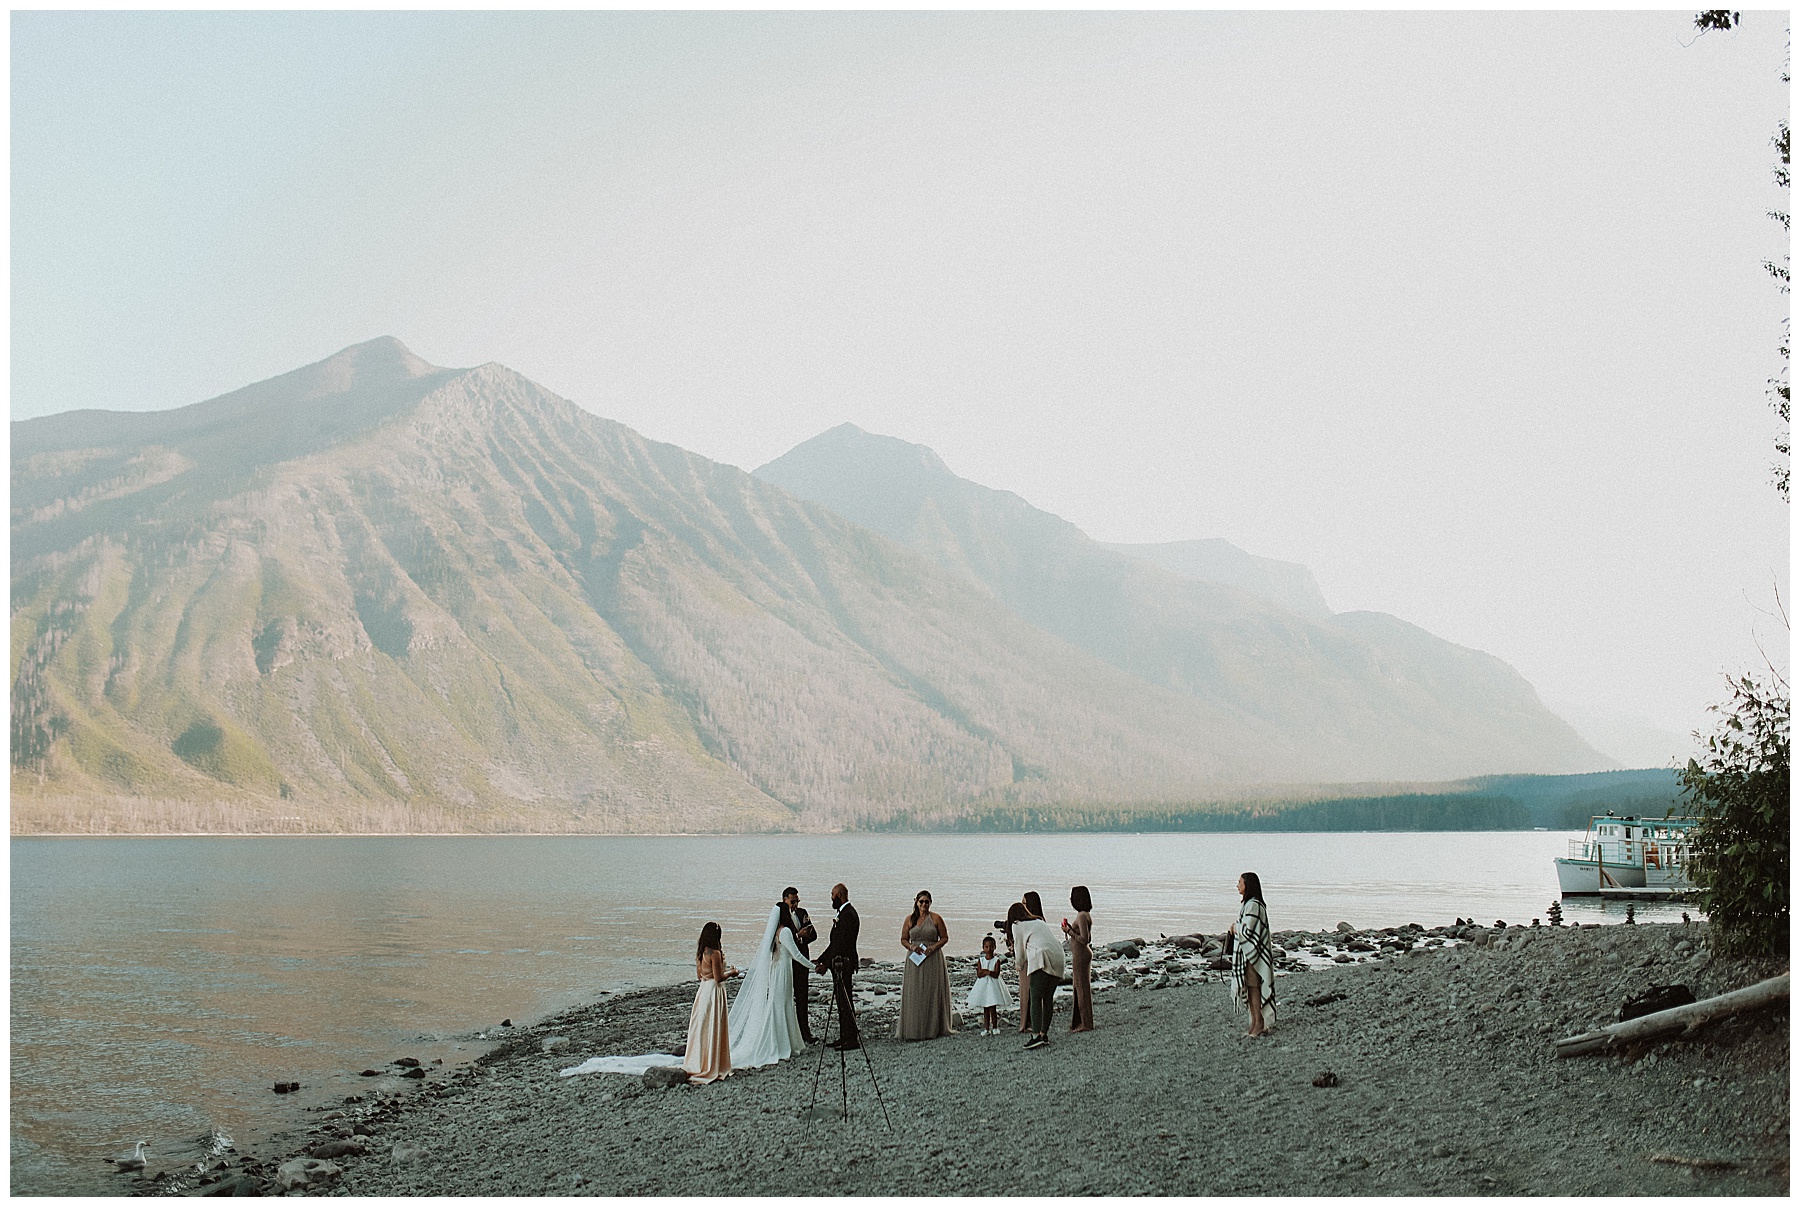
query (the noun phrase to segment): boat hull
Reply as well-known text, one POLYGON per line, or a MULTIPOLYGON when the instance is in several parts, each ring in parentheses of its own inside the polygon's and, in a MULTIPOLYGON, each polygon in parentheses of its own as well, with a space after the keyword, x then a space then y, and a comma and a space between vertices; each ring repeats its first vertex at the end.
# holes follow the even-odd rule
POLYGON ((1641 889, 1646 887, 1645 868, 1622 864, 1605 864, 1592 860, 1559 858, 1555 860, 1561 896, 1600 896, 1603 889, 1641 889))

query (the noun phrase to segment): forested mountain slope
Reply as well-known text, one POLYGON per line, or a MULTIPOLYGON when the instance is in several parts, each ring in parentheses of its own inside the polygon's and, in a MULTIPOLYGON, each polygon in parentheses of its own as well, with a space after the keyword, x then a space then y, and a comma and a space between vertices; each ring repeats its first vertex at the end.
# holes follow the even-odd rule
POLYGON ((1045 806, 1184 805, 1226 799, 1230 786, 1581 769, 1600 763, 1505 664, 1372 613, 1309 620, 1241 589, 1182 577, 1096 546, 1061 520, 942 472, 889 516, 845 516, 773 484, 602 420, 500 365, 438 369, 385 338, 211 401, 159 414, 78 412, 13 424, 13 811, 15 830, 232 828, 614 831, 837 829, 917 815, 1045 806))
POLYGON ((834 828, 882 819, 899 803, 1202 798, 1220 781, 1310 774, 1318 761, 1263 723, 1139 681, 1019 618, 979 587, 882 537, 745 474, 599 419, 499 365, 449 371, 424 364, 386 339, 219 399, 160 414, 73 413, 13 425, 14 824, 30 801, 56 801, 69 829, 94 800, 230 799, 243 809, 356 828, 636 830, 834 828))
POLYGON ((845 425, 817 436, 756 471, 757 475, 905 543, 980 586, 1024 617, 1148 683, 1205 701, 1231 715, 1271 726, 1290 751, 1304 751, 1310 778, 1357 780, 1446 780, 1489 772, 1588 772, 1613 765, 1546 708, 1523 677, 1498 658, 1447 642, 1390 615, 1366 612, 1333 615, 1304 591, 1312 579, 1301 567, 1210 559, 1218 573, 1213 582, 1190 576, 1210 549, 1148 547, 1151 557, 1177 560, 1190 573, 1176 574, 1146 560, 1139 547, 1103 547, 1071 524, 1019 498, 958 477, 930 449, 845 425), (1297 611, 1275 601, 1285 593, 1296 595, 1297 611))

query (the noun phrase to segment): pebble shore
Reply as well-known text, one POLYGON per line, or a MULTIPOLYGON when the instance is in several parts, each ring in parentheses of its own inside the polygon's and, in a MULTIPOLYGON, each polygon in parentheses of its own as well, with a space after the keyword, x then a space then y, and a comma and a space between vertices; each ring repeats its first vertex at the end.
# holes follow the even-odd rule
MULTIPOLYGON (((1278 933, 1278 1017, 1271 1035, 1252 1041, 1223 981, 1229 964, 1206 935, 1119 940, 1096 952, 1096 1031, 1070 1035, 1063 997, 1048 1049, 1023 1052, 1015 1013, 998 1036, 983 1036, 972 1012, 955 1035, 916 1044, 890 1039, 898 1006, 899 965, 866 966, 857 979, 867 1055, 819 1050, 707 1086, 654 1087, 641 1077, 558 1074, 594 1055, 675 1051, 685 1039, 691 984, 614 996, 521 1028, 473 1065, 372 1078, 368 1092, 317 1113, 301 1150, 225 1156, 208 1170, 137 1187, 136 1193, 342 1195, 975 1194, 1787 1195, 1790 1181, 1787 1004, 1716 1023, 1690 1037, 1605 1056, 1555 1060, 1553 1040, 1612 1022, 1622 999, 1652 985, 1683 983, 1702 999, 1784 971, 1784 962, 1720 959, 1705 944, 1705 924, 1500 928, 1472 925, 1278 933)), ((950 961, 958 1003, 974 979, 972 958, 950 961)), ((825 1018, 824 978, 815 978, 814 1019, 825 1018)))

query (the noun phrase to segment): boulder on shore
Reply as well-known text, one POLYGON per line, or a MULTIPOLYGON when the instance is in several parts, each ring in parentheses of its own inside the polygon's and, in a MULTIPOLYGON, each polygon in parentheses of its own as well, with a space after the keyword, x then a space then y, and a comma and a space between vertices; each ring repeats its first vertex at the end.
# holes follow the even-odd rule
POLYGON ((298 1158, 281 1163, 277 1171, 277 1182, 286 1190, 320 1185, 334 1180, 341 1175, 341 1168, 333 1162, 312 1158, 298 1158))

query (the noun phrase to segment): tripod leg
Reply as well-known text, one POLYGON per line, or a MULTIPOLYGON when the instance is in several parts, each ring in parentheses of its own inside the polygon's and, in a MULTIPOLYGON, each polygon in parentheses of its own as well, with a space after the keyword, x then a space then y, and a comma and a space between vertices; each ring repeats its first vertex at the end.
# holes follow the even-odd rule
MULTIPOLYGON (((815 1104, 818 1086, 825 1056, 826 1044, 821 1041, 818 1061, 815 1067, 815 1074, 808 1108, 809 1114, 815 1104)), ((825 1034, 829 1034, 831 1023, 835 1015, 835 993, 828 1010, 825 1030, 825 1034)))
POLYGON ((847 1054, 840 1048, 840 1071, 842 1120, 848 1121, 847 1080, 847 1054))
POLYGON ((890 1132, 893 1130, 891 1122, 880 1087, 873 1068, 872 1061, 865 1046, 863 1051, 868 1072, 871 1082, 875 1089, 883 1112, 884 1119, 890 1132))

